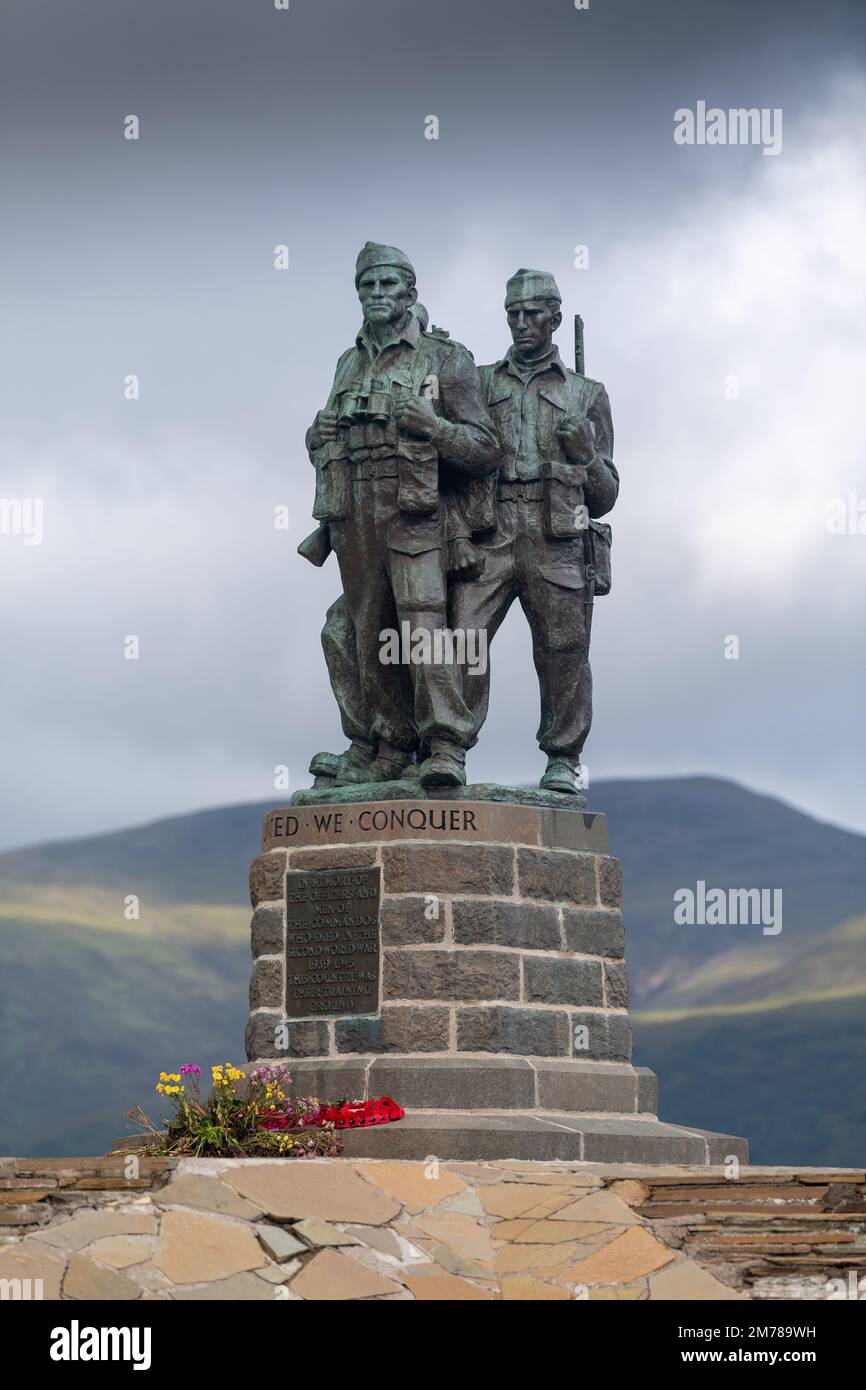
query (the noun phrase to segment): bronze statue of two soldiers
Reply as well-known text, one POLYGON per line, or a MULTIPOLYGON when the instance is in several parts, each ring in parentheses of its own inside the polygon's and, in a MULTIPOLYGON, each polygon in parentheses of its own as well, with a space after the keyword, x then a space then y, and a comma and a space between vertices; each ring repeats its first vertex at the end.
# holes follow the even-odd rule
POLYGON ((520 268, 507 282, 505 308, 513 343, 500 361, 477 369, 469 351, 438 328, 427 329, 427 312, 417 302, 414 267, 396 247, 367 243, 357 259, 355 279, 364 319, 354 344, 340 357, 329 398, 307 433, 307 448, 316 472, 315 531, 298 549, 317 565, 334 549, 344 591, 329 610, 321 638, 348 748, 342 755, 319 753, 310 764, 318 787, 347 787, 401 781, 442 789, 464 786, 466 753, 476 742, 487 713, 490 675, 487 649, 513 602, 518 599, 529 623, 542 703, 538 742, 548 761, 539 785, 547 792, 580 795, 581 754, 591 723, 591 674, 588 660, 593 597, 609 588, 610 529, 596 520, 612 509, 618 490, 609 399, 603 385, 564 365, 552 337, 562 321, 560 292, 551 273, 520 268))

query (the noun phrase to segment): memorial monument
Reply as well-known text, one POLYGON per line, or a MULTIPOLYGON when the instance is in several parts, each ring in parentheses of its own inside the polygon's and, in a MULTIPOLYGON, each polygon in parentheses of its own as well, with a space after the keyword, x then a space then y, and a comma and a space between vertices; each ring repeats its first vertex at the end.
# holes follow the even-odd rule
POLYGON ((354 277, 364 321, 355 341, 339 358, 331 391, 305 439, 315 475, 314 531, 298 548, 315 565, 335 554, 343 590, 328 611, 321 641, 348 748, 312 757, 313 785, 265 817, 262 850, 251 868, 253 966, 246 1050, 250 1062, 287 1061, 299 1091, 334 1099, 392 1095, 408 1112, 400 1123, 346 1132, 346 1153, 371 1156, 707 1163, 747 1157, 744 1140, 660 1122, 653 1073, 632 1065, 619 864, 608 852, 606 817, 587 811, 580 760, 591 722, 590 634, 594 599, 610 590, 610 529, 602 520, 618 498, 610 404, 604 387, 584 374, 581 321, 575 319, 575 371, 563 364, 553 336, 562 323, 561 294, 551 273, 521 268, 506 282, 505 309, 512 342, 500 360, 477 370, 469 350, 426 322, 409 257, 395 247, 367 242, 358 257, 354 277), (536 789, 466 782, 466 755, 479 739, 487 714, 492 640, 515 599, 529 623, 540 694, 539 748, 547 759, 536 789))

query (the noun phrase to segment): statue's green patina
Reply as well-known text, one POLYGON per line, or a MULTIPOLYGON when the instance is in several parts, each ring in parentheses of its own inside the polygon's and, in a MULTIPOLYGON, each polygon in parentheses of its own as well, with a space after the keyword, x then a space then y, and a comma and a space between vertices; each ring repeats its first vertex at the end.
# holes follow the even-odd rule
POLYGON ((489 694, 488 645, 516 598, 530 623, 541 694, 540 746, 549 759, 540 786, 546 797, 581 801, 580 758, 591 720, 591 679, 588 658, 593 595, 609 587, 609 528, 595 521, 613 507, 618 490, 609 402, 603 385, 565 367, 552 338, 562 319, 560 293, 552 274, 522 268, 507 282, 505 306, 513 344, 502 359, 478 371, 468 350, 434 326, 417 300, 414 269, 402 250, 368 242, 357 259, 355 282, 365 319, 354 345, 340 357, 329 398, 307 433, 307 447, 317 475, 314 514, 320 525, 298 548, 314 564, 323 564, 332 549, 339 563, 344 591, 328 611, 321 640, 349 748, 341 755, 319 753, 311 762, 315 791, 327 796, 455 794, 465 783, 465 758, 486 719, 489 694))

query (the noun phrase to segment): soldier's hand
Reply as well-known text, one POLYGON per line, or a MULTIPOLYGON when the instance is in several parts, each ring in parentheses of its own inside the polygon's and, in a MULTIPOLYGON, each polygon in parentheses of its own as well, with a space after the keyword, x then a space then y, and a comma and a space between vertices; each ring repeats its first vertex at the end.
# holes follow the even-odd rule
POLYGON ((448 562, 448 577, 458 582, 476 580, 482 576, 484 568, 484 558, 467 538, 460 537, 453 540, 449 543, 448 562))
POLYGON ((558 427, 557 434, 568 459, 575 464, 587 464, 591 463, 595 453, 594 433, 588 420, 565 419, 558 427))
POLYGON ((432 439, 437 423, 437 417, 428 398, 419 396, 415 396, 407 399, 398 406, 396 412, 396 420, 399 428, 426 439, 432 439))
POLYGON ((320 438, 323 443, 333 442, 337 437, 337 416, 336 411, 320 410, 316 417, 315 425, 320 438))

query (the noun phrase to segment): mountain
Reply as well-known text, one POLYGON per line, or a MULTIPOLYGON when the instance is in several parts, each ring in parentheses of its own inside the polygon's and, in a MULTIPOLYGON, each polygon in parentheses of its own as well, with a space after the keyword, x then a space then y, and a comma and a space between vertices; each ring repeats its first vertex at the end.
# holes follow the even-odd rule
MULTIPOLYGON (((866 1137, 866 1021, 866 837, 824 824, 773 799, 714 777, 602 782, 592 788, 591 805, 609 814, 611 851, 623 860, 629 962, 635 1006, 636 1060, 660 1072, 663 1116, 671 1120, 750 1136, 755 1162, 861 1163, 866 1137), (683 926, 674 921, 674 894, 703 880, 708 888, 782 890, 782 932, 764 936, 760 926, 683 926)), ((268 803, 218 808, 109 834, 10 851, 0 855, 0 1004, 0 1151, 53 1155, 104 1148, 123 1127, 121 1115, 136 1100, 147 1105, 157 1073, 185 1062, 238 1058, 242 1044, 249 963, 247 875, 268 803), (125 903, 131 894, 139 900, 139 919, 126 920, 125 903)))
POLYGON ((634 1016, 635 1061, 658 1072, 660 1113, 666 1121, 748 1136, 753 1163, 863 1167, 866 1149, 866 999, 859 993, 769 1007, 757 1003, 729 1012, 698 1011, 671 1018, 634 1016))
POLYGON ((55 1156, 105 1152, 113 1138, 127 1131, 122 1117, 135 1101, 151 1112, 157 1074, 186 1061, 238 1060, 247 1015, 246 984, 249 974, 248 911, 200 905, 143 911, 140 922, 126 922, 118 895, 70 888, 46 906, 27 898, 12 902, 0 888, 0 1015, 0 1154, 55 1156))
POLYGON ((726 970, 736 972, 743 954, 748 955, 747 977, 773 969, 814 941, 817 936, 866 911, 866 836, 819 822, 769 796, 760 795, 718 778, 684 778, 656 781, 618 781, 600 784, 593 790, 592 805, 608 814, 611 852, 620 858, 624 869, 624 904, 633 1000, 640 1006, 662 1007, 675 1001, 712 1002, 726 970), (695 889, 700 880, 709 888, 782 890, 782 931, 776 936, 763 935, 760 926, 682 926, 673 921, 674 894, 681 888, 695 889), (701 987, 695 977, 710 963, 716 974, 701 987))
POLYGON ((274 806, 274 802, 225 807, 176 816, 141 826, 86 838, 68 840, 0 853, 0 882, 43 885, 97 886, 139 895, 157 902, 192 902, 245 905, 249 902, 247 886, 250 861, 260 850, 262 816, 274 806))

